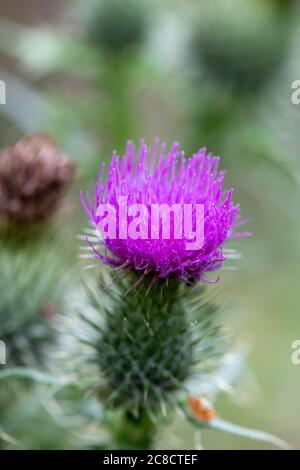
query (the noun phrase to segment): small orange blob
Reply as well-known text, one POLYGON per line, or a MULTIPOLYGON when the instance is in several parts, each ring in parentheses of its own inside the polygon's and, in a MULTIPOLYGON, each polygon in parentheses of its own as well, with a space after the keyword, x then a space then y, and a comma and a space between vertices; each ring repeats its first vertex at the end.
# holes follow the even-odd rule
POLYGON ((216 414, 214 410, 207 400, 204 396, 196 397, 192 396, 188 396, 188 403, 194 417, 198 420, 202 421, 209 422, 215 418, 216 414))
POLYGON ((54 302, 50 302, 43 306, 41 314, 45 319, 49 319, 53 317, 58 311, 58 307, 54 302))

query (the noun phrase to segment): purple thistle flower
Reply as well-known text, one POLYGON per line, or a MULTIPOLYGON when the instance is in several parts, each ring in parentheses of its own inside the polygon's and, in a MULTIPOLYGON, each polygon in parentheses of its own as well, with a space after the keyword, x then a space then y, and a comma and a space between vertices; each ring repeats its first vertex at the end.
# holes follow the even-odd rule
MULTIPOLYGON (((95 187, 93 202, 87 193, 85 199, 81 193, 81 201, 93 227, 97 227, 101 219, 97 210, 103 204, 109 204, 114 207, 118 218, 120 196, 125 197, 128 205, 140 203, 149 208, 154 204, 166 204, 170 207, 174 204, 202 204, 204 208, 204 242, 202 248, 190 250, 186 246, 186 238, 177 239, 174 230, 174 223, 170 225, 170 239, 163 239, 161 232, 158 239, 143 239, 119 238, 119 227, 116 231, 116 237, 102 239, 86 238, 94 253, 95 257, 114 267, 124 267, 148 274, 152 273, 155 278, 167 278, 172 276, 187 282, 195 280, 209 282, 204 274, 220 268, 225 258, 222 247, 227 239, 248 235, 248 232, 234 233, 233 229, 244 223, 239 217, 239 205, 234 205, 232 198, 233 189, 223 190, 224 171, 218 172, 219 158, 207 153, 205 148, 201 149, 186 161, 184 152, 179 150, 179 144, 173 144, 169 153, 166 153, 166 145, 162 144, 159 150, 159 140, 156 139, 151 151, 142 140, 138 153, 130 140, 127 144, 125 155, 120 159, 115 151, 110 164, 106 184, 103 180, 104 163, 95 187)), ((133 218, 128 216, 128 226, 133 218)), ((195 224, 195 212, 192 217, 195 224)), ((147 223, 151 223, 151 218, 147 223)))

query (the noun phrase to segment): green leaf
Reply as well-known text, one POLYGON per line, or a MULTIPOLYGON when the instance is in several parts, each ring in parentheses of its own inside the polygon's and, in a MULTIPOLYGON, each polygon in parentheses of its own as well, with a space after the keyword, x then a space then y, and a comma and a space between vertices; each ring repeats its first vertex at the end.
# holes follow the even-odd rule
POLYGON ((244 427, 237 425, 219 418, 214 418, 211 422, 198 421, 191 417, 192 416, 187 416, 189 421, 196 427, 203 429, 208 429, 242 437, 267 443, 269 443, 279 448, 286 449, 291 449, 292 447, 287 443, 281 439, 271 434, 265 432, 244 427))
POLYGON ((63 386, 72 385, 74 382, 70 380, 59 377, 54 377, 45 373, 43 373, 33 369, 18 367, 14 368, 10 368, 0 372, 0 381, 10 379, 25 380, 29 380, 36 383, 44 385, 61 387, 63 386))
POLYGON ((8 434, 1 428, 0 429, 0 445, 2 441, 3 442, 6 444, 13 445, 13 446, 18 448, 25 449, 24 445, 19 441, 12 436, 8 434))

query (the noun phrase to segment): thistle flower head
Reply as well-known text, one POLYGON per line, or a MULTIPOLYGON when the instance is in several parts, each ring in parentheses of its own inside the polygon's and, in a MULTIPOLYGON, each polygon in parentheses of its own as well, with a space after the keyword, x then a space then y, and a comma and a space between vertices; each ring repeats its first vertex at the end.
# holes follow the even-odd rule
POLYGON ((46 136, 41 134, 37 134, 18 141, 14 146, 3 149, 0 153, 0 217, 10 222, 25 223, 37 222, 46 219, 57 210, 63 194, 70 185, 73 179, 75 168, 73 163, 66 157, 60 154, 56 144, 46 136))
MULTIPOLYGON (((109 167, 107 180, 105 183, 103 177, 104 164, 95 188, 94 199, 90 199, 88 194, 82 198, 82 203, 93 227, 98 227, 103 219, 103 211, 100 215, 99 208, 105 204, 114 208, 117 222, 115 236, 110 236, 87 239, 97 258, 115 267, 123 266, 146 274, 151 273, 157 278, 176 277, 186 282, 199 279, 205 281, 205 273, 219 269, 225 259, 222 247, 227 238, 243 235, 243 233, 233 233, 233 228, 242 222, 238 220, 239 206, 232 202, 233 189, 223 190, 224 171, 218 171, 219 158, 207 153, 204 147, 187 160, 183 151, 179 151, 179 146, 176 142, 167 154, 165 143, 159 148, 159 142, 156 140, 151 151, 142 140, 139 151, 136 151, 133 142, 128 142, 124 156, 120 159, 115 151, 109 167), (203 208, 203 241, 200 247, 191 249, 187 243, 188 239, 185 229, 185 217, 177 219, 182 229, 180 238, 175 230, 175 213, 170 210, 169 223, 169 236, 165 237, 163 232, 164 212, 160 213, 158 232, 156 238, 151 236, 154 218, 152 207, 164 205, 171 209, 175 205, 179 207, 187 206, 191 207, 191 224, 194 228, 198 221, 196 211, 197 204, 203 208), (129 207, 134 204, 141 204, 147 210, 140 219, 140 231, 135 238, 121 235, 125 225, 119 224, 121 211, 120 199, 129 207)), ((125 223, 129 230, 129 225, 136 222, 128 210, 125 223)))

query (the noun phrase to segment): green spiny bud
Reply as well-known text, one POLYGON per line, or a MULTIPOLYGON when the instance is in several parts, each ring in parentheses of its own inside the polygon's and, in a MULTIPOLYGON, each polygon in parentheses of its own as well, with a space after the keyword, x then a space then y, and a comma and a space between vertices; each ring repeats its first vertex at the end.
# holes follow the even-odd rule
POLYGON ((184 285, 177 280, 169 278, 168 282, 156 281, 151 287, 149 279, 139 279, 137 274, 131 274, 117 284, 112 284, 110 289, 89 289, 90 303, 93 307, 93 315, 88 317, 83 311, 80 317, 91 330, 84 342, 89 344, 92 354, 90 359, 101 377, 101 384, 99 388, 99 395, 109 409, 122 411, 123 418, 130 422, 134 421, 138 428, 145 425, 145 415, 149 418, 167 416, 167 410, 177 405, 178 396, 187 396, 189 381, 197 380, 200 388, 202 377, 213 371, 217 365, 224 348, 223 339, 217 319, 219 309, 203 301, 203 288, 196 294, 193 287, 184 285))
POLYGON ((0 338, 6 345, 7 363, 5 367, 26 366, 32 367, 43 365, 47 362, 47 349, 54 341, 56 335, 51 325, 52 318, 61 309, 64 302, 67 277, 65 273, 66 266, 61 257, 57 255, 55 248, 49 239, 32 243, 28 240, 23 239, 24 245, 18 246, 12 239, 10 244, 1 242, 1 248, 0 261, 1 265, 0 282, 0 338))

